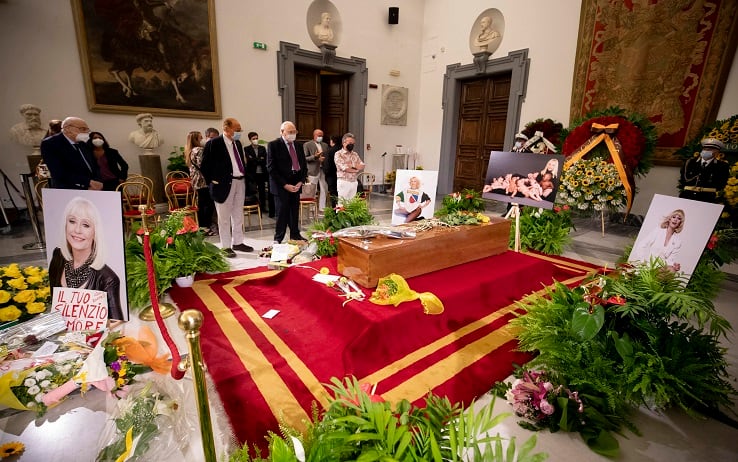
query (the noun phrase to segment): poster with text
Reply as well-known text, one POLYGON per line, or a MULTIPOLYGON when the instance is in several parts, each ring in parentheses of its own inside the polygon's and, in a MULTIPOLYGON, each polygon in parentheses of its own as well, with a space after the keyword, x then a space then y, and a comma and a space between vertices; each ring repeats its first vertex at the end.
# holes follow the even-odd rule
POLYGON ((64 320, 68 331, 97 331, 106 327, 108 319, 108 307, 107 292, 103 291, 65 287, 54 287, 51 312, 60 312, 64 320))
POLYGON ((125 274, 124 243, 121 200, 119 192, 57 189, 50 189, 43 197, 43 206, 50 284, 54 293, 54 287, 61 287, 102 291, 106 293, 108 318, 118 320, 128 320, 129 315, 125 274))
POLYGON ((669 270, 681 273, 689 280, 711 235, 723 208, 723 204, 715 204, 669 196, 656 194, 652 200, 638 236, 633 246, 629 259, 629 263, 646 263, 658 257, 669 270))
POLYGON ((422 170, 406 170, 398 169, 396 173, 396 182, 395 180, 392 220, 392 225, 407 223, 425 218, 433 218, 435 206, 435 199, 438 176, 438 171, 422 170))
POLYGON ((564 156, 532 153, 517 153, 492 151, 491 153, 482 193, 483 198, 523 205, 552 209, 559 184, 560 176, 564 161, 564 156))

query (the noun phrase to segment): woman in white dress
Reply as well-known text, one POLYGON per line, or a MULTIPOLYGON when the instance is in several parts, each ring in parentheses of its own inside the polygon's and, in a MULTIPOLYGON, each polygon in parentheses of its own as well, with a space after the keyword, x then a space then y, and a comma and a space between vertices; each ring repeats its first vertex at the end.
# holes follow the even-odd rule
POLYGON ((637 246, 633 248, 629 261, 634 262, 647 262, 652 258, 658 258, 664 261, 668 269, 675 272, 680 271, 680 265, 678 258, 682 245, 682 240, 679 234, 683 229, 685 221, 685 214, 683 210, 677 209, 664 217, 659 227, 654 230, 641 242, 637 246))

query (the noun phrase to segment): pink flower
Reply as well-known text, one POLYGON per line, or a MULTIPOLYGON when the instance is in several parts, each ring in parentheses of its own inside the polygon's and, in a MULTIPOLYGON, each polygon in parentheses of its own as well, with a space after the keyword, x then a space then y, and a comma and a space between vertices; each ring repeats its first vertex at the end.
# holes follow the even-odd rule
POLYGON ((167 245, 171 245, 174 241, 173 237, 169 236, 171 237, 167 237, 166 241, 167 245))
POLYGON ((707 245, 707 248, 711 250, 714 249, 717 244, 718 240, 718 235, 713 233, 710 238, 707 245))
POLYGON ((555 412, 554 405, 550 404, 545 398, 541 400, 539 407, 542 413, 546 415, 551 415, 555 412))

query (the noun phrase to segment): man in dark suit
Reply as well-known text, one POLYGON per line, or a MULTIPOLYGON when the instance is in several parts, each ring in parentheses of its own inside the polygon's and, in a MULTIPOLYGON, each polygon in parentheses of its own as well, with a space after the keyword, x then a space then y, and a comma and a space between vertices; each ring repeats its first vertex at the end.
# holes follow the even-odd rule
POLYGON ((247 160, 247 178, 255 187, 255 189, 258 193, 258 197, 259 203, 262 213, 268 212, 270 217, 275 216, 273 198, 269 197, 269 207, 267 210, 267 183, 269 179, 267 168, 267 155, 266 148, 259 144, 259 135, 255 132, 250 132, 248 136, 250 143, 243 149, 247 160))
POLYGON ((307 240, 300 234, 299 225, 299 205, 301 188, 307 177, 307 164, 304 154, 302 144, 295 141, 297 133, 295 125, 289 121, 284 121, 280 128, 281 136, 267 145, 267 167, 270 179, 270 191, 275 197, 276 209, 278 213, 274 239, 275 243, 281 243, 285 235, 287 226, 289 226, 291 240, 307 240))
POLYGON ((223 123, 223 134, 208 141, 204 148, 201 165, 201 171, 205 180, 209 187, 217 212, 220 242, 224 253, 230 258, 236 258, 235 250, 245 252, 252 252, 253 248, 244 243, 243 224, 243 209, 246 187, 245 183, 246 165, 240 140, 242 132, 240 123, 235 118, 226 118, 223 123))
POLYGON ((701 141, 702 149, 699 157, 693 157, 687 160, 681 170, 680 184, 682 190, 678 197, 713 203, 718 202, 718 196, 727 184, 730 168, 728 163, 716 157, 725 147, 724 143, 714 138, 706 138, 701 141))
POLYGON ((90 129, 84 120, 76 117, 67 117, 62 123, 62 132, 44 139, 41 144, 41 153, 45 163, 48 167, 51 177, 51 187, 60 189, 103 190, 103 184, 100 180, 99 168, 86 143, 89 138, 90 129))

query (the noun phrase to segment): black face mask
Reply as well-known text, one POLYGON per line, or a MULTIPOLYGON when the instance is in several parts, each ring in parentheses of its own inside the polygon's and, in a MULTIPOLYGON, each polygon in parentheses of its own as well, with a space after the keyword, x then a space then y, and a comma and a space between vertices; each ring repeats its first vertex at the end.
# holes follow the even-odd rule
POLYGON ((353 150, 355 146, 354 144, 347 144, 346 146, 346 150, 350 152, 353 151, 353 150))

